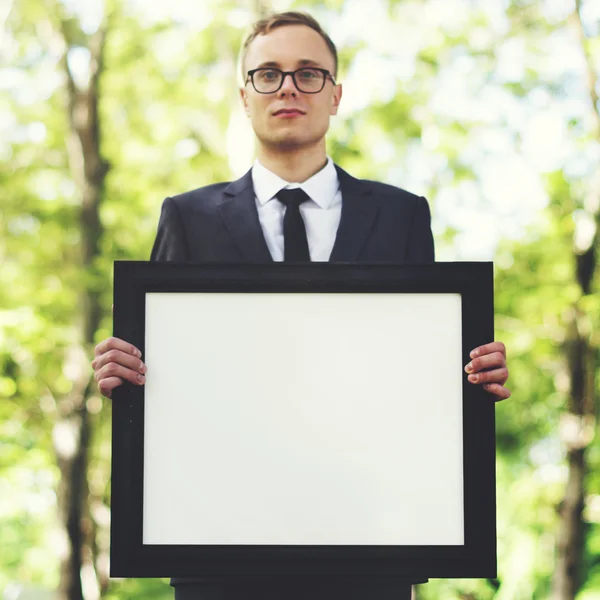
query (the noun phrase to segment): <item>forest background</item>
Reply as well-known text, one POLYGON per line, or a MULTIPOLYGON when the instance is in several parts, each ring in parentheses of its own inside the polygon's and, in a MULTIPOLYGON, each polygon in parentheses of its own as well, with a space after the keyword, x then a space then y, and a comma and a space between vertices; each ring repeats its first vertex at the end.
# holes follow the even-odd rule
POLYGON ((5 600, 32 599, 85 600, 173 597, 167 580, 109 580, 108 571, 110 504, 110 402, 98 394, 89 365, 95 343, 111 334, 112 262, 117 259, 148 259, 163 197, 242 175, 252 164, 252 135, 238 99, 236 66, 239 45, 250 23, 270 10, 305 9, 317 16, 339 47, 344 94, 340 114, 332 122, 328 151, 335 161, 356 176, 386 181, 427 197, 432 205, 438 260, 495 260, 496 338, 507 342, 513 398, 497 406, 498 580, 435 580, 414 589, 417 599, 512 600, 539 598, 591 600, 600 598, 600 440, 597 435, 600 301, 597 259, 600 218, 600 2, 593 0, 380 0, 275 1, 3 0, 0 12, 0 593, 5 600))

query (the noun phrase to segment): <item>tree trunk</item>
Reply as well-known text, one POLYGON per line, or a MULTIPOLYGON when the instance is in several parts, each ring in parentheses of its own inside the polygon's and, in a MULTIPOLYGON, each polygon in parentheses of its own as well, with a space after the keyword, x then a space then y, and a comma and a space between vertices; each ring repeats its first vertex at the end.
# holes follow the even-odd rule
MULTIPOLYGON (((557 537, 557 557, 552 586, 552 600, 573 600, 582 585, 582 562, 585 534, 582 516, 585 500, 585 483, 587 470, 586 451, 594 436, 597 405, 596 399, 595 376, 597 368, 597 349, 593 347, 591 340, 591 315, 587 314, 580 299, 592 293, 592 285, 597 264, 598 229, 600 225, 600 172, 591 182, 588 196, 583 204, 589 218, 596 222, 596 232, 587 248, 578 248, 575 243, 574 270, 581 296, 572 308, 569 316, 565 348, 570 380, 570 394, 568 410, 561 421, 561 436, 567 449, 568 476, 564 499, 560 511, 561 520, 557 537)), ((579 41, 586 64, 588 89, 596 138, 600 140, 600 115, 598 105, 597 80, 581 18, 581 0, 577 0, 571 21, 579 41)))
POLYGON ((79 300, 81 311, 80 329, 78 343, 72 350, 73 392, 59 401, 59 416, 54 431, 54 445, 61 477, 58 493, 59 515, 66 532, 67 551, 61 562, 59 589, 59 599, 64 600, 79 600, 99 597, 98 582, 88 576, 94 572, 91 537, 93 533, 87 509, 88 488, 87 482, 88 453, 93 429, 87 407, 88 398, 94 388, 88 358, 101 317, 101 309, 94 270, 94 264, 99 253, 99 241, 103 231, 99 216, 108 166, 100 153, 100 127, 98 114, 99 96, 99 79, 102 71, 105 29, 101 28, 90 40, 90 79, 86 89, 77 88, 67 61, 70 44, 67 25, 63 22, 62 32, 64 47, 62 63, 67 83, 67 103, 70 131, 68 142, 68 153, 71 170, 81 198, 80 218, 79 223, 81 243, 81 265, 82 278, 79 300), (87 578, 82 582, 82 572, 85 565, 87 578))

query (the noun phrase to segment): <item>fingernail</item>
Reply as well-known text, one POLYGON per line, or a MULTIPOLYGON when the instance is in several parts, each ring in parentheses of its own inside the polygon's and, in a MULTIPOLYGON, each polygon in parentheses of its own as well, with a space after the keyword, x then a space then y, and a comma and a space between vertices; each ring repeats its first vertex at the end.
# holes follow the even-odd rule
POLYGON ((139 383, 143 383, 145 381, 145 377, 143 375, 139 374, 138 373, 137 379, 139 383))
POLYGON ((140 373, 144 374, 147 370, 146 364, 142 363, 139 370, 140 372, 140 373))
POLYGON ((138 349, 136 349, 136 354, 138 358, 141 358, 142 354, 140 350, 138 349))
POLYGON ((467 373, 471 373, 473 369, 472 363, 468 363, 465 367, 465 370, 467 373))
POLYGON ((473 383, 477 383, 479 379, 480 378, 476 375, 470 375, 468 378, 469 381, 473 383))
POLYGON ((470 356, 472 358, 474 358, 478 356, 478 351, 479 350, 475 349, 471 351, 470 356))

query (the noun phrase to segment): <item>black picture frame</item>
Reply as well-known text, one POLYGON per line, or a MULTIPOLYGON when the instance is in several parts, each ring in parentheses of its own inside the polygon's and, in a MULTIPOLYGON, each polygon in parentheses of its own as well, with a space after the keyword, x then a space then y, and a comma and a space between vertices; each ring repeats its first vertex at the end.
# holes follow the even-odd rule
MULTIPOLYGON (((398 577, 415 580, 429 578, 496 578, 495 434, 494 401, 481 387, 470 384, 462 371, 464 543, 455 545, 363 545, 143 544, 144 499, 144 386, 124 385, 113 391, 111 525, 110 573, 112 577, 237 577, 276 574, 280 576, 367 576, 398 577)), ((209 293, 246 294, 260 293, 311 294, 459 294, 461 302, 461 365, 468 363, 470 350, 494 339, 493 314, 493 263, 440 263, 420 265, 310 263, 305 265, 277 263, 266 265, 184 264, 117 261, 114 268, 114 335, 132 343, 145 354, 146 293, 209 293)), ((436 365, 431 364, 431 373, 435 376, 436 365)))

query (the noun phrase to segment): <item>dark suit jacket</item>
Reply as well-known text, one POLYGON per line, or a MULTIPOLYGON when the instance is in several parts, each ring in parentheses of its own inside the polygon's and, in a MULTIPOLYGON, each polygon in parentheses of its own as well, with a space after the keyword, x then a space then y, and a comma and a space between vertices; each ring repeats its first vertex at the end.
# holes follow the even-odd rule
MULTIPOLYGON (((255 263, 269 263, 272 259, 264 238, 258 216, 250 171, 241 178, 231 183, 221 183, 201 188, 164 200, 157 235, 151 257, 152 261, 255 263)), ((390 185, 372 181, 356 179, 336 165, 342 193, 342 207, 341 220, 329 262, 396 263, 425 263, 434 261, 434 247, 430 224, 430 212, 426 199, 390 185)))
MULTIPOLYGON (((211 185, 165 199, 151 256, 151 261, 189 262, 268 263, 272 261, 259 221, 250 171, 234 182, 211 185)), ((396 263, 426 263, 434 261, 434 247, 430 224, 430 212, 426 199, 390 185, 372 181, 356 179, 336 165, 342 196, 342 210, 340 223, 329 262, 396 263)), ((172 585, 198 585, 198 598, 222 597, 217 580, 173 578, 172 585)), ((398 585, 388 581, 378 582, 366 582, 369 597, 378 600, 397 597, 398 585)), ((261 597, 266 590, 263 583, 257 583, 256 597, 261 597)), ((244 594, 252 594, 247 584, 243 584, 244 594)), ((230 592, 232 598, 242 597, 236 592, 230 592)), ((290 596, 288 589, 282 597, 290 596)), ((311 595, 317 600, 318 592, 311 595)), ((342 595, 349 597, 347 589, 342 595)))

